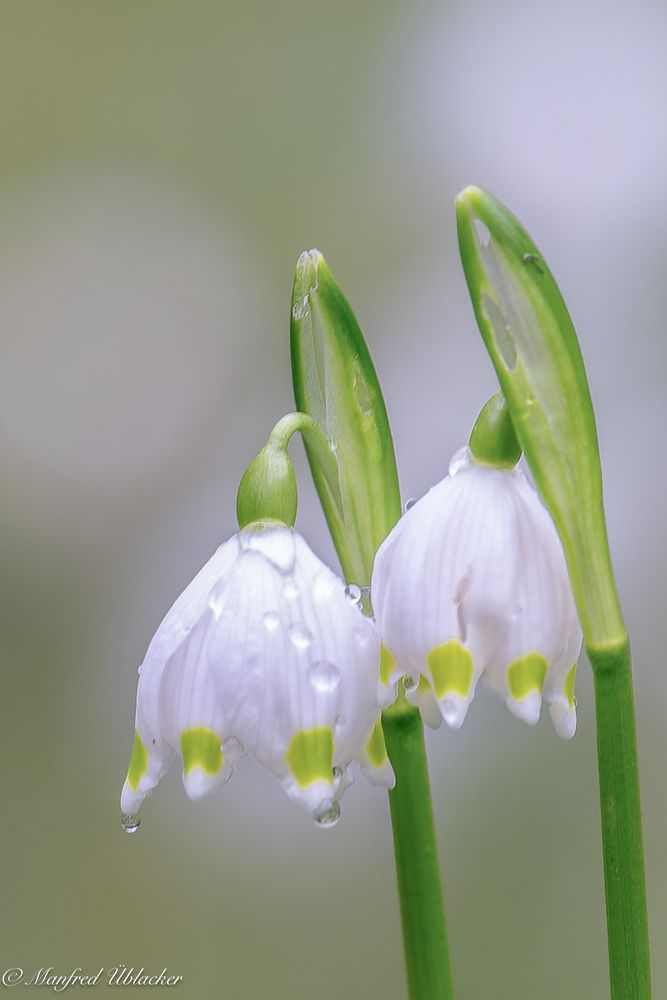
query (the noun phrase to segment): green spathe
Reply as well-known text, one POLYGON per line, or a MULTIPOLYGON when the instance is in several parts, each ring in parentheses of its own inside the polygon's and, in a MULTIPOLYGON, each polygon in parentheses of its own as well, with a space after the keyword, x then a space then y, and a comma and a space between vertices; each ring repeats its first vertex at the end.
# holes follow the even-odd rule
POLYGON ((573 325, 557 285, 536 245, 515 217, 498 201, 478 187, 468 187, 457 197, 456 208, 461 257, 478 324, 497 373, 519 443, 525 453, 537 485, 560 533, 579 614, 587 644, 600 645, 617 642, 625 632, 610 562, 603 509, 601 473, 594 415, 584 364, 573 325))
POLYGON ((312 250, 302 254, 297 265, 292 298, 291 339, 292 366, 295 397, 298 409, 310 415, 332 445, 337 466, 341 497, 341 508, 335 501, 318 457, 309 440, 305 442, 313 477, 346 578, 362 586, 368 586, 375 552, 402 512, 393 444, 384 401, 374 367, 356 318, 319 251, 312 250))

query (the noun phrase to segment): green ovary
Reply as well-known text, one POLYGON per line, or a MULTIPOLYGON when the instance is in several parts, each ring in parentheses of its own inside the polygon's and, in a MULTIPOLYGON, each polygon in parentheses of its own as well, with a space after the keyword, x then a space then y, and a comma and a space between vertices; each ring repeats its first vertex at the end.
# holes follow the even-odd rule
POLYGON ((138 732, 135 731, 135 735, 131 757, 127 775, 127 781, 131 788, 136 791, 139 783, 144 774, 146 773, 148 765, 148 753, 138 732))
POLYGON ((304 788, 321 780, 332 783, 333 733, 331 726, 322 726, 307 730, 303 730, 295 734, 291 741, 285 757, 289 769, 300 787, 304 788))
POLYGON ((388 758, 383 732, 381 720, 379 718, 366 745, 366 753, 372 766, 379 769, 384 765, 388 758))
POLYGON ((541 654, 536 652, 532 652, 514 661, 507 669, 507 682, 511 696, 516 700, 520 700, 528 695, 532 691, 536 690, 541 692, 548 669, 547 659, 541 654))
POLYGON ((472 654, 457 640, 451 640, 433 648, 428 654, 427 660, 433 683, 433 687, 438 700, 448 693, 454 693, 465 698, 469 696, 474 674, 474 667, 472 654))
POLYGON ((571 708, 573 708, 575 703, 575 681, 577 664, 575 663, 567 674, 565 678, 563 689, 565 695, 571 708))
POLYGON ((396 664, 396 660, 392 653, 387 648, 383 643, 381 646, 380 669, 380 682, 385 685, 389 684, 391 674, 396 664))
POLYGON ((216 733, 204 726, 200 726, 186 730, 181 734, 180 743, 185 775, 189 774, 194 767, 198 767, 209 775, 216 775, 220 770, 223 763, 223 754, 221 744, 221 739, 216 733))

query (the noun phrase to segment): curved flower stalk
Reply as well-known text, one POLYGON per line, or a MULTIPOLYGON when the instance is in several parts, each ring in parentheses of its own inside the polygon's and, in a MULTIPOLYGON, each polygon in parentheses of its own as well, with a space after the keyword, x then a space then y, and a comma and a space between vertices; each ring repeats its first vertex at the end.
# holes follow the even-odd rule
POLYGON ((518 467, 494 468, 476 461, 467 447, 453 457, 448 476, 406 512, 377 553, 372 579, 372 595, 382 639, 385 676, 390 681, 407 672, 410 678, 408 698, 420 707, 424 721, 436 727, 443 718, 451 728, 460 728, 481 677, 500 695, 513 715, 532 725, 538 721, 544 696, 559 736, 570 739, 576 730, 574 679, 582 638, 562 550, 553 522, 518 467))
MULTIPOLYGON (((219 548, 168 612, 150 645, 139 673, 134 750, 120 801, 126 829, 138 828, 137 811, 179 752, 183 763, 183 781, 189 797, 196 800, 218 788, 232 776, 237 759, 246 752, 276 776, 290 797, 310 811, 320 826, 333 825, 340 814, 339 798, 351 780, 349 765, 356 761, 370 780, 390 788, 395 783, 383 740, 379 710, 396 696, 391 687, 379 681, 380 643, 375 623, 361 613, 358 595, 316 557, 303 538, 286 523, 271 519, 252 521, 219 548)), ((252 476, 243 479, 239 497, 239 511, 258 506, 258 460, 252 476)), ((286 510, 280 487, 279 463, 273 453, 269 456, 271 497, 286 510)), ((285 488, 290 496, 294 480, 284 462, 285 488)))

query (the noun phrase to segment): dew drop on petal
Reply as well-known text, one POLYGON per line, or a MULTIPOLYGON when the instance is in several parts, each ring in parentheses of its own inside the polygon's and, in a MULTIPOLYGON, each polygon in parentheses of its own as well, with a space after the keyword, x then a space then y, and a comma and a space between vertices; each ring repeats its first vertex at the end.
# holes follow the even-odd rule
POLYGON ((406 512, 412 508, 417 502, 417 498, 412 497, 406 500, 404 506, 404 512, 406 512))
POLYGON ((297 623, 289 626, 288 631, 292 643, 299 649, 306 649, 311 643, 313 638, 311 632, 303 624, 297 623))
POLYGON ((280 622, 280 616, 274 611, 269 611, 264 616, 263 621, 265 629, 270 632, 275 632, 279 628, 280 622))
POLYGON ((338 687, 340 680, 340 673, 336 666, 329 661, 322 660, 313 664, 308 673, 309 680, 314 689, 321 693, 326 693, 334 691, 338 687))
POLYGON ((122 828, 127 834, 132 834, 137 832, 141 824, 141 820, 138 816, 131 814, 122 814, 121 817, 122 828))
POLYGON ((288 601, 292 601, 296 600, 299 596, 299 589, 292 581, 288 581, 285 585, 283 589, 283 595, 288 601))
POLYGON ((313 818, 316 824, 322 828, 327 828, 335 826, 340 817, 340 805, 336 800, 330 799, 324 799, 313 812, 313 818))
POLYGON ((354 605, 358 604, 361 600, 362 592, 361 588, 355 584, 351 584, 345 587, 345 594, 349 601, 354 605))

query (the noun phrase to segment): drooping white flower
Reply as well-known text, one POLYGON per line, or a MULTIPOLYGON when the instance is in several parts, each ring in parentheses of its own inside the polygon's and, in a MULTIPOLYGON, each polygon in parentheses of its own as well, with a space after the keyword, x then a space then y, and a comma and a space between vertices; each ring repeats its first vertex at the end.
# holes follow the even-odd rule
POLYGON ((438 725, 441 717, 453 728, 461 726, 481 675, 501 695, 512 713, 532 725, 538 721, 544 696, 559 736, 571 739, 576 729, 574 678, 582 637, 560 541, 550 516, 519 468, 494 468, 474 462, 467 447, 453 457, 449 475, 406 512, 377 552, 372 579, 372 599, 383 642, 383 674, 388 683, 405 673, 414 685, 407 696, 420 706, 426 723, 438 725))
POLYGON ((370 779, 389 786, 394 783, 379 720, 380 703, 386 702, 387 686, 379 683, 380 639, 375 625, 346 594, 344 583, 315 556, 301 536, 291 528, 277 522, 257 522, 245 528, 221 546, 172 606, 153 638, 139 672, 134 749, 120 801, 126 829, 137 829, 136 810, 169 767, 177 750, 183 758, 183 781, 188 795, 196 801, 231 778, 236 761, 245 752, 278 777, 289 795, 311 811, 320 825, 331 825, 339 817, 339 798, 350 779, 347 765, 356 760, 370 779))

